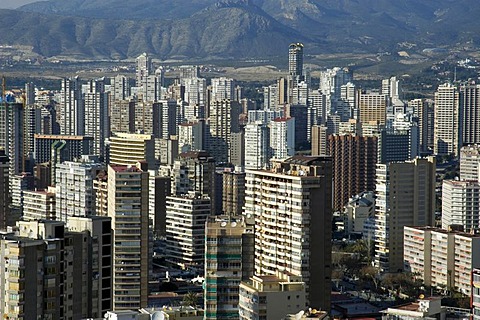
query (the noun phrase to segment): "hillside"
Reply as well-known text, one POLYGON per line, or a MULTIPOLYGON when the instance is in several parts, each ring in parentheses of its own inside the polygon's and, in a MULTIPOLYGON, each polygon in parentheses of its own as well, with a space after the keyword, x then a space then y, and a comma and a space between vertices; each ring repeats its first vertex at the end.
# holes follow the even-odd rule
POLYGON ((303 41, 311 54, 334 52, 379 52, 400 50, 399 43, 406 42, 415 44, 419 50, 426 47, 448 46, 452 47, 468 43, 472 45, 480 42, 480 34, 475 31, 480 29, 480 1, 462 0, 403 0, 399 1, 383 0, 227 0, 219 2, 215 0, 68 0, 49 0, 26 5, 15 11, 0 11, 2 44, 21 44, 34 46, 36 51, 44 56, 71 55, 79 57, 116 58, 132 57, 144 51, 150 52, 160 58, 248 58, 280 55, 291 41, 303 41))

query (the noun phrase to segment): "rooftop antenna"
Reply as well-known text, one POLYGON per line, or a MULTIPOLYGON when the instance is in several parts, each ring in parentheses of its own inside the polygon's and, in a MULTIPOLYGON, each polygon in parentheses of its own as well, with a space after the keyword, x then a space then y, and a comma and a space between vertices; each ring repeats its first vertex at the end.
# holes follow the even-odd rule
POLYGON ((453 78, 454 84, 457 80, 457 69, 455 65, 454 70, 454 80, 453 78))

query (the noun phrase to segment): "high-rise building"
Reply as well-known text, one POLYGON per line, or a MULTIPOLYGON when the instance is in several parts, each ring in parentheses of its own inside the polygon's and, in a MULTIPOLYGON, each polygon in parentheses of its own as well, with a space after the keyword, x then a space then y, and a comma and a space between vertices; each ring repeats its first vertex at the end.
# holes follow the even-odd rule
POLYGON ((272 156, 270 145, 270 129, 266 124, 261 121, 255 122, 250 122, 246 124, 245 129, 245 169, 260 169, 268 167, 272 156))
POLYGON ((155 168, 156 164, 155 156, 155 141, 151 135, 145 134, 114 133, 110 138, 109 159, 110 164, 121 165, 134 165, 140 161, 147 161, 149 168, 155 168))
POLYGON ((426 159, 418 158, 412 161, 400 162, 393 162, 389 164, 377 164, 376 173, 375 251, 374 264, 383 272, 396 272, 403 269, 403 226, 433 226, 435 222, 434 218, 435 208, 435 175, 436 169, 434 156, 426 159))
POLYGON ((23 103, 16 103, 2 102, 0 105, 0 148, 4 148, 9 159, 9 174, 11 177, 25 171, 25 163, 28 150, 25 149, 25 137, 24 133, 25 127, 23 103))
POLYGON ((328 137, 327 132, 327 127, 325 126, 319 125, 315 125, 311 127, 312 137, 312 152, 311 150, 312 156, 328 155, 327 140, 328 137))
POLYGON ((331 208, 332 190, 332 159, 328 157, 295 156, 283 161, 272 161, 273 169, 264 171, 246 170, 246 193, 245 214, 255 218, 255 275, 275 275, 277 271, 284 272, 301 277, 301 281, 305 282, 308 304, 326 310, 330 309, 331 250, 332 214, 331 208))
POLYGON ((286 118, 295 118, 295 148, 297 149, 303 146, 308 143, 308 131, 309 131, 307 127, 308 123, 307 114, 307 105, 286 105, 286 118))
POLYGON ((185 95, 184 100, 190 104, 203 106, 207 106, 207 94, 206 79, 202 78, 185 78, 184 81, 185 91, 185 95))
POLYGON ((222 187, 223 185, 222 199, 223 197, 222 206, 222 211, 225 215, 232 216, 241 216, 243 211, 243 207, 245 203, 245 172, 236 168, 235 170, 225 169, 223 173, 223 180, 222 187))
POLYGON ((66 226, 68 230, 67 236, 71 239, 72 248, 65 252, 66 260, 69 265, 74 265, 72 277, 73 285, 67 289, 67 293, 72 297, 71 301, 73 313, 73 319, 78 318, 97 318, 101 317, 108 311, 112 309, 112 272, 113 268, 112 261, 112 250, 114 246, 112 231, 112 220, 108 217, 76 217, 70 218, 66 226), (76 263, 81 260, 84 263, 76 263))
POLYGON ((127 100, 130 95, 130 87, 129 78, 123 75, 118 75, 116 76, 111 78, 110 81, 111 86, 110 87, 110 100, 113 101, 123 101, 127 100))
POLYGON ((152 64, 151 59, 147 53, 142 53, 141 55, 136 58, 136 85, 137 87, 141 87, 143 83, 145 78, 152 74, 152 64))
POLYGON ((0 149, 0 230, 5 230, 7 218, 10 214, 11 196, 9 184, 9 159, 6 154, 4 149, 0 149))
POLYGON ((105 139, 109 137, 110 131, 108 113, 108 105, 109 107, 108 95, 105 91, 104 79, 99 80, 92 80, 88 82, 86 91, 84 94, 84 102, 85 114, 84 118, 85 124, 85 128, 84 135, 93 137, 93 153, 103 159, 105 154, 105 139))
POLYGON ((149 219, 151 223, 151 227, 153 231, 155 236, 160 237, 160 236, 164 237, 166 232, 166 197, 171 195, 171 177, 160 176, 154 171, 150 171, 149 182, 149 219))
POLYGON ((428 152, 430 144, 433 140, 433 130, 429 124, 430 118, 433 118, 433 109, 430 103, 424 99, 413 99, 408 102, 408 107, 413 108, 414 116, 418 118, 419 136, 419 145, 420 153, 424 154, 428 152))
POLYGON ((95 192, 93 188, 93 181, 97 175, 104 167, 99 161, 98 157, 92 156, 82 156, 82 158, 72 161, 67 161, 57 165, 56 174, 56 218, 61 221, 68 222, 68 218, 73 216, 82 217, 89 217, 95 215, 96 204, 95 199, 95 192))
POLYGON ((301 43, 292 43, 289 47, 289 73, 292 77, 303 76, 303 61, 304 55, 303 51, 305 46, 301 43))
POLYGON ((478 180, 470 181, 466 181, 444 180, 442 187, 442 229, 449 230, 450 228, 459 229, 469 233, 478 233, 480 230, 480 187, 478 180))
POLYGON ((141 88, 141 99, 146 102, 154 102, 162 99, 162 83, 163 79, 162 76, 154 75, 150 75, 143 78, 141 88))
POLYGON ((239 101, 235 99, 235 83, 234 79, 223 77, 218 78, 212 78, 211 81, 212 87, 210 100, 211 102, 216 101, 228 100, 239 101))
POLYGON ((472 293, 472 270, 480 267, 480 261, 477 256, 477 253, 480 248, 480 236, 456 231, 451 231, 430 227, 404 227, 404 255, 405 269, 410 272, 415 273, 424 283, 427 286, 440 289, 441 288, 458 291, 468 296, 472 293))
POLYGON ((358 91, 358 96, 357 101, 360 114, 360 120, 362 123, 377 122, 378 124, 385 125, 386 123, 387 107, 389 104, 389 99, 388 95, 380 94, 376 92, 364 92, 358 91))
POLYGON ((378 135, 378 163, 387 163, 399 161, 411 160, 420 155, 419 148, 419 132, 418 127, 414 122, 406 128, 401 130, 386 129, 382 129, 378 135))
POLYGON ((135 101, 131 100, 116 100, 111 102, 110 121, 110 128, 111 132, 120 133, 135 133, 135 101))
POLYGON ((200 76, 200 70, 199 66, 193 65, 184 65, 179 67, 179 73, 180 71, 179 77, 182 82, 184 79, 195 78, 199 78, 200 76))
POLYGON ((178 129, 178 134, 179 152, 181 153, 191 151, 197 151, 205 149, 205 130, 206 128, 204 119, 198 121, 179 124, 178 129))
POLYGON ((71 161, 84 155, 90 155, 93 151, 93 138, 85 136, 54 135, 53 135, 35 134, 34 139, 34 157, 35 163, 43 163, 52 161, 54 165, 66 161, 71 161))
POLYGON ((480 181, 480 171, 479 173, 480 165, 480 145, 469 145, 461 148, 460 153, 460 180, 475 181, 480 181))
POLYGON ((73 319, 98 318, 111 308, 111 251, 112 245, 111 236, 110 219, 102 217, 93 218, 77 218, 78 223, 65 228, 64 223, 56 221, 19 221, 14 229, 14 233, 4 233, 0 236, 1 254, 0 268, 7 271, 0 274, 1 287, 0 294, 1 305, 0 312, 9 319, 57 319, 62 320, 73 319))
POLYGON ((229 163, 236 167, 245 167, 245 148, 246 150, 245 141, 245 133, 242 129, 241 131, 231 133, 229 153, 229 163))
POLYGON ((166 261, 180 266, 184 268, 189 267, 195 267, 201 270, 203 267, 205 259, 205 224, 209 215, 211 215, 211 199, 206 195, 201 195, 192 191, 191 193, 178 196, 168 196, 166 208, 166 261))
POLYGON ((211 200, 212 198, 212 213, 216 212, 217 208, 214 207, 216 197, 215 192, 215 160, 206 151, 193 151, 191 152, 181 153, 174 163, 172 173, 173 178, 172 185, 172 195, 183 195, 191 192, 202 195, 208 195, 211 200))
POLYGON ((56 220, 56 207, 55 203, 56 201, 55 188, 49 187, 49 189, 42 191, 27 191, 29 190, 23 192, 24 202, 23 216, 21 217, 25 220, 56 220))
POLYGON ((227 163, 231 161, 230 153, 232 134, 240 131, 239 124, 239 117, 241 110, 241 106, 239 102, 228 100, 224 100, 220 101, 213 101, 210 106, 209 131, 210 133, 207 140, 207 149, 214 158, 217 163, 227 163))
POLYGON ((84 135, 85 131, 85 110, 84 101, 82 98, 80 81, 79 81, 78 77, 71 79, 63 79, 61 83, 60 113, 60 133, 64 135, 84 135))
POLYGON ((272 151, 272 157, 276 159, 284 159, 295 154, 295 118, 275 118, 270 124, 270 147, 272 151))
POLYGON ((350 197, 366 191, 373 191, 375 188, 375 172, 377 160, 377 139, 374 137, 364 137, 348 135, 338 136, 340 135, 330 135, 328 139, 328 154, 332 157, 333 169, 333 210, 342 210, 347 203, 350 197))
POLYGON ((253 225, 247 225, 244 219, 240 218, 233 218, 230 216, 211 216, 207 221, 206 225, 205 236, 206 241, 205 246, 205 319, 227 319, 238 318, 239 290, 240 281, 249 279, 253 274, 253 251, 254 238, 253 225))
POLYGON ((462 144, 461 118, 460 113, 459 93, 457 88, 453 84, 445 83, 447 84, 440 85, 435 93, 434 135, 434 154, 443 155, 447 155, 451 154, 457 156, 459 155, 459 150, 462 144))
POLYGON ((135 166, 115 165, 109 165, 107 174, 108 178, 108 217, 112 218, 113 241, 114 245, 112 254, 113 260, 112 265, 113 287, 113 310, 132 309, 147 307, 149 267, 149 207, 149 191, 148 172, 135 166))
POLYGON ((461 129, 463 135, 462 142, 464 144, 475 144, 480 143, 480 85, 473 83, 468 83, 460 86, 459 92, 459 96, 461 112, 462 116, 461 129))

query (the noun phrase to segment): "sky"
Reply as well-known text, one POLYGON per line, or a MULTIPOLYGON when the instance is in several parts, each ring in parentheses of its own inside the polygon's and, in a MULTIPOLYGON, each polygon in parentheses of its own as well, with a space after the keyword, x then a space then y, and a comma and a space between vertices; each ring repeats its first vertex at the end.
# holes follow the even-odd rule
POLYGON ((0 9, 12 9, 17 8, 25 4, 26 4, 39 1, 40 0, 0 0, 0 9))

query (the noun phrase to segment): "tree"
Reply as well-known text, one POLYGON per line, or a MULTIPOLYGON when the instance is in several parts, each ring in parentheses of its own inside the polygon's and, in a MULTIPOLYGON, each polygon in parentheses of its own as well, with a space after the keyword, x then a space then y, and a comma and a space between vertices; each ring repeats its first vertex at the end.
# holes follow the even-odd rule
POLYGON ((183 298, 183 305, 186 306, 191 306, 195 308, 196 308, 198 300, 198 297, 196 293, 190 291, 184 295, 183 298))
POLYGON ((361 278, 371 282, 374 286, 376 291, 378 291, 378 288, 380 280, 379 274, 380 276, 380 271, 377 267, 371 266, 364 266, 360 271, 360 276, 361 278))

